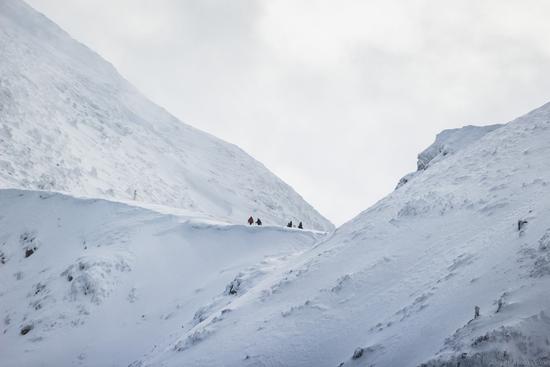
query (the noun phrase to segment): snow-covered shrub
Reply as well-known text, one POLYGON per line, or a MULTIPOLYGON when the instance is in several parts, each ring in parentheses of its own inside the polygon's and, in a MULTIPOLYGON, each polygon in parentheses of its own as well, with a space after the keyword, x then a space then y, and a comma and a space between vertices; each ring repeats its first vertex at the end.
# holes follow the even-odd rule
MULTIPOLYGON (((422 367, 493 367, 550 366, 550 342, 547 331, 550 324, 550 318, 542 312, 538 314, 523 320, 519 325, 500 327, 473 338, 468 346, 457 342, 462 339, 459 331, 450 339, 446 341, 447 346, 451 347, 455 355, 440 357, 420 365, 422 367)), ((471 330, 467 328, 462 331, 471 330)))
POLYGON ((32 324, 28 324, 26 325, 25 325, 21 328, 20 333, 21 335, 25 335, 29 333, 34 327, 32 324))
POLYGON ((196 311, 193 317, 193 325, 196 325, 202 322, 208 318, 212 311, 212 307, 207 306, 203 306, 196 311))
POLYGON ((442 215, 458 207, 455 203, 458 200, 451 194, 442 195, 439 193, 434 191, 430 191, 425 193, 420 197, 415 198, 408 201, 401 207, 397 214, 397 216, 401 218, 406 217, 419 216, 431 213, 442 215))
POLYGON ((54 177, 46 174, 42 174, 38 180, 36 181, 34 185, 37 189, 51 191, 56 187, 56 181, 54 177))
POLYGON ((544 251, 542 252, 549 251, 550 249, 550 230, 546 230, 548 231, 543 235, 539 241, 539 251, 544 251))
POLYGON ((234 295, 238 294, 241 283, 241 279, 239 278, 235 278, 231 283, 227 285, 225 292, 225 294, 230 295, 234 295))
POLYGON ((352 359, 355 360, 361 358, 363 356, 364 350, 363 348, 359 347, 360 348, 356 348, 353 354, 352 359))
POLYGON ((174 346, 174 350, 180 352, 185 350, 200 342, 209 336, 212 332, 212 331, 204 328, 203 329, 197 330, 188 335, 182 340, 178 341, 174 346))
POLYGON ((35 232, 30 231, 26 231, 20 235, 19 241, 24 251, 24 255, 26 259, 27 258, 34 254, 38 249, 39 245, 39 241, 37 240, 37 236, 35 232))
POLYGON ((535 252, 535 257, 533 265, 530 274, 531 277, 537 278, 545 276, 550 275, 550 230, 547 231, 541 238, 538 243, 538 247, 535 252))
POLYGON ((68 296, 70 300, 75 301, 82 297, 88 298, 92 303, 99 304, 107 297, 115 287, 117 274, 113 271, 122 272, 130 271, 130 267, 122 258, 118 258, 114 261, 110 261, 98 259, 81 258, 78 263, 68 267, 61 275, 69 281, 70 285, 68 296))
POLYGON ((406 175, 400 179, 395 189, 396 190, 408 183, 411 180, 418 174, 417 172, 413 172, 406 175))

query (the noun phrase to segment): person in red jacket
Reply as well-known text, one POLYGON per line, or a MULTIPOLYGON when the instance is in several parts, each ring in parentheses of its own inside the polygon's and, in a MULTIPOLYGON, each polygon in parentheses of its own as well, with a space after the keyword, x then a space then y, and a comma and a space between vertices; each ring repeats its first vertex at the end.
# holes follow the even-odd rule
POLYGON ((248 223, 249 225, 253 225, 254 221, 253 217, 251 215, 248 220, 248 223))

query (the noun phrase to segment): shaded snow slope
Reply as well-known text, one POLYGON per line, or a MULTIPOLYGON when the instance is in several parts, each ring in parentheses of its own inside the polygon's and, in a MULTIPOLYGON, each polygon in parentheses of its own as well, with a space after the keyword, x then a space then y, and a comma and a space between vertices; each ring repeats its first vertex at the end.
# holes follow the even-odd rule
POLYGON ((513 366, 550 365, 550 226, 550 103, 496 130, 443 159, 433 163, 429 169, 340 228, 329 238, 268 276, 226 307, 233 309, 223 320, 210 317, 149 354, 140 366, 343 366, 412 367, 425 363, 432 366, 482 366, 513 366), (480 306, 480 317, 473 321, 475 305, 480 306))
POLYGON ((140 208, 96 199, 83 200, 53 193, 12 190, 0 190, 0 366, 5 367, 34 366, 126 366, 174 335, 190 329, 205 318, 216 317, 220 322, 232 312, 229 304, 285 261, 311 246, 322 234, 276 227, 255 227, 198 222, 188 218, 161 214, 140 208))
POLYGON ((195 214, 241 224, 251 215, 262 217, 263 223, 286 224, 289 220, 302 221, 309 229, 330 230, 334 227, 307 203, 290 187, 237 147, 184 124, 148 100, 118 74, 112 66, 92 51, 77 42, 54 24, 19 0, 1 0, 0 8, 0 187, 48 190, 113 200, 134 200, 138 203, 150 203, 184 209, 195 214))

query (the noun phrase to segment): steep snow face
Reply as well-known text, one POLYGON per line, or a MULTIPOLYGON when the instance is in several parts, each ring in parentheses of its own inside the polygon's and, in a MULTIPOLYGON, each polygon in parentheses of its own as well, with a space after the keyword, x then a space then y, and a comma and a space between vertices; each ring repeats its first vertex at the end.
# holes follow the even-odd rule
POLYGON ((418 155, 417 166, 417 171, 408 174, 401 178, 396 188, 399 188, 405 184, 435 163, 451 155, 477 141, 489 133, 501 127, 501 124, 484 126, 475 126, 469 125, 461 128, 444 130, 436 136, 435 142, 418 155))
POLYGON ((425 363, 430 366, 483 366, 550 365, 550 300, 548 293, 550 272, 550 104, 493 131, 444 159, 432 163, 429 169, 340 228, 329 238, 270 275, 225 307, 232 310, 222 321, 211 316, 142 359, 144 366, 348 366, 409 367, 425 363), (475 306, 480 307, 480 316, 474 319, 475 306))
POLYGON ((175 333, 192 329, 197 324, 212 316, 221 322, 232 310, 225 306, 267 276, 282 263, 302 252, 321 237, 319 233, 276 227, 255 227, 209 223, 183 217, 160 214, 141 208, 95 199, 76 199, 59 194, 0 189, 0 366, 5 367, 32 366, 125 366, 140 358, 175 333))
POLYGON ((283 224, 291 220, 301 220, 309 229, 330 230, 334 227, 307 203, 290 187, 237 147, 184 124, 148 100, 118 74, 114 68, 95 53, 72 39, 54 24, 19 0, 1 0, 0 8, 0 187, 35 189, 70 193, 76 195, 156 204, 183 209, 192 214, 242 224, 250 215, 259 216, 265 223, 283 224))

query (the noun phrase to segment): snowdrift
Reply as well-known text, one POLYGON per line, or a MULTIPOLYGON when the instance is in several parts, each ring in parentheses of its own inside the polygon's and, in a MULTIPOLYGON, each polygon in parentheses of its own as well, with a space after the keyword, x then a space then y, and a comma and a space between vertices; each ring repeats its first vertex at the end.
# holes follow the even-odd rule
POLYGON ((293 190, 258 162, 237 147, 184 124, 148 100, 118 74, 114 68, 99 56, 73 39, 53 23, 19 0, 1 0, 0 8, 0 187, 47 190, 112 200, 133 201, 137 204, 156 204, 183 209, 193 214, 234 223, 243 223, 251 215, 258 216, 267 224, 286 224, 289 220, 303 221, 307 228, 330 231, 334 227, 293 190))
POLYGON ((0 366, 5 367, 30 366, 125 366, 144 355, 170 336, 192 328, 207 318, 217 317, 220 322, 231 313, 230 301, 242 294, 284 262, 311 246, 323 234, 284 228, 239 226, 201 222, 189 218, 162 214, 136 207, 100 200, 84 200, 57 194, 16 190, 0 190, 0 366))

